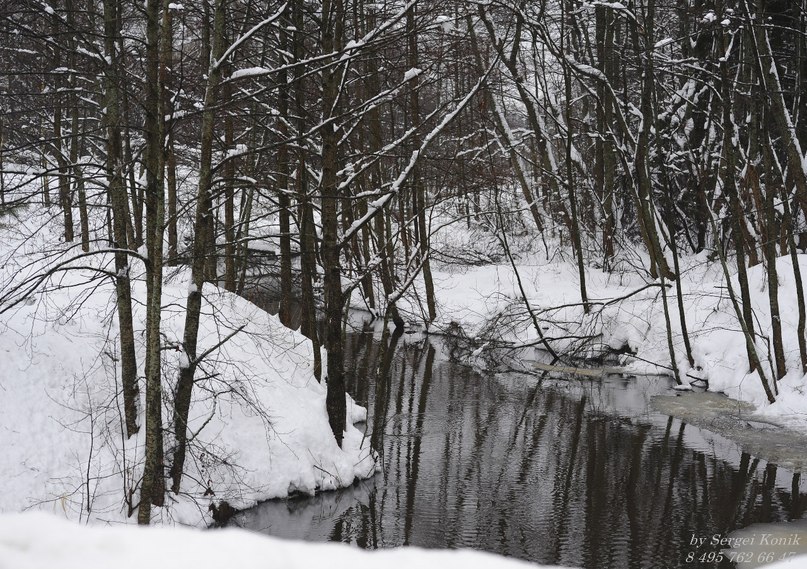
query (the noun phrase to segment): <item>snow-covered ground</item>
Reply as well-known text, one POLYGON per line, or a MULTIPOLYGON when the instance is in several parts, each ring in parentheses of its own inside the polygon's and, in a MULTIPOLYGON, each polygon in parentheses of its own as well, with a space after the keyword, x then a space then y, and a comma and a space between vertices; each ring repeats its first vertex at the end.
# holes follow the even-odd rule
MULTIPOLYGON (((522 299, 522 287, 546 338, 552 339, 551 344, 560 355, 594 356, 606 349, 629 348, 635 356, 622 356, 621 364, 635 372, 670 373, 670 359, 660 287, 639 270, 645 261, 639 253, 630 258, 623 252, 620 269, 608 272, 589 266, 585 272, 591 314, 583 314, 576 263, 551 241, 547 251, 535 236, 510 240, 518 275, 491 232, 455 226, 436 235, 433 273, 437 300, 437 317, 432 330, 457 332, 458 328, 481 344, 492 338, 521 345, 538 343, 538 334, 522 299), (438 261, 454 256, 485 262, 471 266, 438 261)), ((778 258, 779 300, 788 373, 779 383, 777 402, 769 405, 757 373, 748 373, 745 342, 729 298, 721 265, 704 254, 681 259, 682 289, 694 364, 690 367, 684 348, 674 284, 668 291, 677 364, 685 383, 700 377, 709 381, 709 389, 755 405, 758 414, 778 423, 801 430, 807 429, 807 380, 801 372, 796 331, 798 317, 795 284, 790 256, 778 258)), ((756 319, 757 351, 766 363, 766 376, 771 380, 767 338, 772 337, 766 273, 762 264, 749 269, 750 290, 756 319)), ((412 319, 422 318, 425 301, 422 283, 398 305, 412 319)), ((807 255, 798 255, 802 276, 807 288, 807 255)), ((739 297, 739 287, 734 276, 734 290, 739 297)))
POLYGON ((112 526, 84 526, 39 513, 0 516, 0 569, 140 569, 144 567, 180 569, 262 569, 269 567, 288 569, 310 569, 320 567, 330 569, 426 568, 457 569, 540 569, 541 566, 476 551, 427 550, 411 547, 371 552, 342 544, 316 544, 283 540, 236 529, 202 531, 185 528, 148 528, 112 526))
MULTIPOLYGON (((119 399, 117 325, 114 285, 99 269, 115 271, 111 254, 102 253, 72 261, 70 270, 52 273, 30 298, 8 309, 16 295, 5 296, 0 315, 0 446, 2 450, 0 512, 15 512, 35 508, 77 520, 124 521, 130 512, 125 497, 136 503, 142 464, 145 429, 128 441, 121 433, 122 403, 119 399)), ((197 525, 210 523, 209 502, 225 500, 235 507, 246 507, 264 499, 337 488, 374 474, 377 469, 369 443, 352 423, 364 419, 366 410, 348 401, 350 422, 342 449, 338 447, 331 433, 325 409, 325 386, 313 378, 311 342, 246 300, 206 284, 198 353, 207 351, 243 325, 244 329, 213 351, 198 370, 189 429, 194 434, 180 496, 170 495, 165 508, 154 508, 156 521, 197 525)), ((6 295, 19 283, 80 252, 58 244, 59 219, 48 220, 23 209, 16 217, 4 216, 0 252, 0 290, 6 295)), ((167 277, 163 300, 164 425, 172 425, 173 387, 183 355, 175 346, 182 338, 189 274, 178 270, 167 277)), ((143 377, 145 324, 143 264, 137 260, 132 262, 134 318, 139 374, 143 377)), ((173 440, 166 434, 166 456, 170 456, 173 440)))
MULTIPOLYGON (((63 518, 117 523, 127 521, 142 466, 144 431, 129 441, 120 432, 122 410, 118 395, 115 293, 112 280, 98 269, 113 270, 112 255, 103 252, 73 262, 70 270, 53 272, 32 295, 5 296, 0 313, 0 437, 2 449, 0 511, 45 510, 63 518), (8 308, 17 296, 25 300, 8 308)), ((325 387, 313 378, 310 341, 243 299, 206 284, 199 351, 212 347, 240 327, 244 329, 213 351, 199 371, 189 428, 194 434, 182 494, 155 511, 156 522, 196 525, 210 522, 209 502, 225 500, 237 508, 296 491, 308 493, 345 486, 377 472, 370 444, 351 423, 363 419, 367 411, 348 400, 350 424, 342 450, 333 441, 325 410, 325 387)), ((535 238, 513 242, 516 270, 503 255, 486 256, 495 240, 489 233, 465 229, 445 232, 437 241, 438 249, 485 261, 475 265, 454 265, 435 255, 434 275, 438 304, 437 330, 462 330, 471 338, 503 340, 518 345, 535 344, 539 338, 521 297, 523 289, 545 336, 559 353, 591 356, 604 348, 631 348, 621 363, 632 371, 666 372, 670 362, 659 287, 634 270, 607 272, 588 266, 586 280, 593 311, 587 316, 581 306, 576 265, 551 243, 548 255, 535 238)), ((796 342, 796 295, 789 257, 779 259, 779 294, 789 374, 779 384, 778 402, 769 406, 756 373, 748 374, 744 341, 726 293, 726 285, 719 265, 702 255, 682 259, 682 288, 695 365, 686 362, 678 317, 672 318, 677 363, 684 377, 708 379, 710 388, 756 405, 760 415, 803 431, 807 424, 807 402, 796 342)), ((193 532, 126 533, 123 529, 83 530, 46 516, 4 516, 0 521, 1 546, 18 557, 9 567, 63 567, 24 549, 31 539, 43 544, 36 554, 57 556, 64 536, 84 541, 94 557, 71 556, 70 563, 86 567, 111 565, 104 542, 136 549, 174 547, 197 552, 215 567, 226 561, 196 544, 209 538, 193 532)), ((0 245, 0 291, 7 295, 16 285, 79 252, 59 245, 59 221, 24 210, 0 219, 4 239, 0 245)), ((490 565, 490 557, 461 553, 360 553, 336 546, 318 546, 305 555, 298 546, 229 531, 215 534, 223 550, 254 551, 257 557, 288 555, 305 567, 323 556, 354 568, 364 563, 490 565)), ((174 346, 181 340, 189 274, 175 269, 166 276, 163 305, 164 422, 170 426, 173 383, 183 356, 174 346)), ((761 354, 765 357, 770 329, 766 276, 761 265, 749 270, 761 354)), ((141 377, 145 326, 143 262, 133 261, 135 329, 141 377)), ((416 320, 424 305, 421 287, 398 304, 404 313, 416 320)), ((668 297, 672 314, 677 316, 677 301, 672 288, 668 297)), ((807 256, 799 256, 803 274, 807 277, 807 256)), ((173 441, 166 437, 168 455, 173 441)))

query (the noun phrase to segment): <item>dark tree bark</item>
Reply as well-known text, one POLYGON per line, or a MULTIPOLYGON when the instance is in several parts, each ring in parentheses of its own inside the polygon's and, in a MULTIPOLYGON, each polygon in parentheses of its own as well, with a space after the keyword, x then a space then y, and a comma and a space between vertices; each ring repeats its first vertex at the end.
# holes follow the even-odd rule
MULTIPOLYGON (((53 130, 54 143, 54 153, 58 169, 58 178, 59 198, 64 218, 64 241, 70 243, 74 241, 74 234, 72 204, 72 195, 70 187, 69 170, 68 162, 65 156, 63 148, 64 144, 62 123, 63 119, 63 97, 61 93, 64 88, 63 72, 59 72, 56 76, 56 87, 53 130)), ((58 69, 62 63, 62 51, 60 42, 54 42, 53 54, 54 62, 58 69)), ((59 15, 54 12, 52 18, 53 35, 57 37, 61 36, 61 20, 59 15)))
MULTIPOLYGON (((324 273, 325 313, 326 322, 325 345, 327 352, 327 387, 326 404, 330 426, 337 442, 341 446, 346 424, 346 412, 342 323, 344 302, 341 280, 341 251, 338 232, 339 226, 338 206, 340 199, 337 177, 339 166, 339 134, 335 120, 338 115, 338 107, 343 68, 339 65, 333 65, 322 70, 322 176, 320 184, 322 231, 322 243, 321 256, 324 273)), ((343 0, 324 0, 322 7, 322 28, 321 43, 322 53, 330 54, 340 50, 344 42, 344 22, 345 14, 343 0)))
POLYGON ((116 249, 115 258, 117 307, 120 331, 119 341, 121 364, 121 380, 123 388, 124 412, 127 436, 130 437, 139 431, 137 420, 139 393, 132 311, 129 257, 125 251, 130 246, 126 230, 128 214, 126 206, 127 199, 122 167, 123 156, 121 134, 120 95, 119 80, 120 58, 116 48, 116 39, 120 31, 119 5, 116 0, 104 0, 104 23, 106 66, 104 79, 105 89, 107 148, 106 167, 107 171, 109 200, 112 208, 113 232, 113 245, 116 249))
MULTIPOLYGON (((426 194, 420 167, 416 165, 413 169, 410 176, 412 191, 412 212, 416 221, 416 235, 426 297, 428 324, 436 319, 436 309, 434 285, 429 257, 429 233, 426 221, 426 194)), ((419 65, 418 54, 418 36, 415 22, 417 6, 416 2, 408 9, 406 17, 407 47, 407 64, 410 70, 415 68, 419 65)), ((416 128, 420 122, 419 77, 414 77, 410 82, 410 89, 408 109, 410 125, 416 128)), ((418 145, 419 137, 412 137, 413 144, 418 145)))
POLYGON ((148 0, 146 7, 146 77, 145 122, 146 145, 145 152, 146 186, 145 190, 147 266, 146 377, 146 435, 145 461, 138 513, 138 524, 150 524, 151 505, 162 506, 164 502, 165 486, 163 440, 160 332, 163 267, 164 201, 163 173, 164 169, 164 126, 160 87, 159 58, 160 23, 160 0, 148 0))
MULTIPOLYGON (((177 264, 178 250, 178 241, 177 218, 178 214, 177 193, 177 165, 175 149, 174 122, 172 118, 165 124, 166 138, 166 148, 165 169, 167 192, 167 231, 168 243, 167 264, 173 266, 177 264)), ((166 115, 173 115, 173 107, 171 88, 171 79, 174 74, 173 50, 173 10, 167 8, 163 12, 162 25, 163 33, 160 70, 162 83, 161 91, 163 110, 166 115)))
MULTIPOLYGON (((578 214, 578 199, 575 184, 573 164, 574 135, 572 112, 572 79, 568 63, 564 62, 563 69, 565 99, 566 145, 566 179, 571 217, 571 237, 577 263, 580 292, 584 313, 589 313, 590 309, 587 293, 580 224, 578 214)), ((561 52, 564 52, 564 45, 568 42, 566 18, 574 18, 569 12, 563 12, 562 17, 561 32, 561 52)), ((563 2, 564 8, 567 3, 563 2)))
POLYGON ((194 242, 191 263, 191 285, 188 292, 183 339, 183 346, 188 364, 180 368, 174 403, 174 431, 175 447, 171 469, 172 491, 179 494, 186 455, 187 437, 187 427, 195 374, 198 363, 197 347, 204 283, 209 277, 205 269, 211 254, 212 239, 210 233, 212 212, 211 188, 213 180, 212 156, 217 103, 222 70, 221 58, 224 53, 225 6, 223 0, 216 0, 214 6, 211 55, 202 116, 200 168, 194 228, 194 242))
MULTIPOLYGON (((288 120, 289 114, 289 88, 288 81, 289 75, 285 67, 278 75, 278 108, 279 112, 278 127, 280 138, 277 156, 279 177, 278 184, 278 199, 279 213, 280 293, 281 297, 279 311, 279 318, 284 325, 288 326, 291 321, 291 309, 293 301, 293 282, 291 252, 291 195, 294 191, 294 184, 291 176, 289 142, 286 140, 289 136, 288 120)), ((289 46, 289 37, 288 26, 292 23, 284 17, 285 29, 280 31, 281 49, 287 53, 289 46)))
MULTIPOLYGON (((316 232, 311 198, 308 191, 307 157, 304 145, 298 145, 296 187, 299 206, 298 215, 300 229, 301 270, 301 332, 311 340, 314 360, 314 375, 320 381, 322 367, 319 334, 317 328, 316 307, 313 286, 317 276, 316 259, 317 255, 316 232)), ((296 125, 298 137, 303 137, 307 129, 306 118, 309 112, 304 102, 305 93, 303 86, 305 81, 302 66, 298 65, 293 68, 293 82, 296 87, 294 91, 294 113, 297 118, 296 125)), ((299 62, 305 58, 305 42, 303 7, 301 0, 295 0, 292 4, 292 17, 294 26, 292 52, 294 61, 299 62)))

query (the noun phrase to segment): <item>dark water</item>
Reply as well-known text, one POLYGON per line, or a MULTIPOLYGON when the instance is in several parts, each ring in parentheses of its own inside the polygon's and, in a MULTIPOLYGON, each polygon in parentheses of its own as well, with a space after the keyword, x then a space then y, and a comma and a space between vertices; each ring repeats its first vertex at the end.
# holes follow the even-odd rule
POLYGON ((753 523, 778 522, 801 518, 807 502, 798 476, 744 453, 732 442, 680 421, 649 410, 650 396, 670 392, 669 379, 608 377, 603 380, 545 379, 509 374, 478 374, 445 358, 446 348, 417 336, 391 337, 384 351, 378 333, 352 333, 348 340, 348 391, 369 410, 367 428, 374 445, 382 454, 383 473, 348 489, 308 498, 270 501, 238 516, 236 524, 271 535, 318 541, 342 541, 366 548, 413 545, 431 548, 474 548, 537 562, 593 568, 733 567, 727 560, 709 563, 721 548, 708 545, 711 540, 753 523), (693 537, 707 538, 705 547, 692 546, 693 537))

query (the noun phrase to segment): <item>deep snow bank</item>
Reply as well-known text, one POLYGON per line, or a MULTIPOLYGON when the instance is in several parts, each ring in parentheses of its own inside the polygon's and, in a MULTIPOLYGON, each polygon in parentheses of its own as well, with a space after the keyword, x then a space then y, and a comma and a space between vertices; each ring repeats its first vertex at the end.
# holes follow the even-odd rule
MULTIPOLYGON (((127 520, 129 503, 137 503, 145 434, 142 417, 140 434, 128 440, 121 435, 122 411, 118 370, 118 327, 113 282, 99 270, 115 270, 110 254, 101 253, 68 264, 86 266, 60 272, 45 280, 33 296, 0 314, 0 465, 0 511, 17 511, 32 508, 55 511, 72 519, 127 520)), ((325 406, 325 386, 314 379, 310 341, 245 300, 206 284, 199 337, 199 354, 213 348, 238 328, 244 328, 210 354, 198 369, 188 429, 192 435, 181 496, 168 495, 165 508, 155 508, 156 521, 198 524, 209 522, 209 500, 226 500, 236 507, 245 507, 265 499, 344 486, 375 473, 376 466, 369 442, 352 423, 364 418, 366 411, 348 401, 349 424, 342 450, 336 445, 328 424, 325 406)), ((3 228, 0 291, 7 295, 15 285, 78 253, 56 244, 54 224, 33 216, 3 228)), ((182 337, 189 275, 180 271, 166 279, 163 297, 163 412, 166 458, 170 460, 173 390, 184 355, 177 347, 182 337)), ((143 263, 133 260, 133 298, 136 341, 142 400, 145 329, 143 263)))
POLYGON ((304 543, 271 538, 237 529, 202 531, 184 528, 98 527, 83 526, 42 514, 0 515, 0 569, 140 569, 144 567, 180 569, 220 569, 224 568, 255 569, 270 567, 281 569, 309 569, 317 567, 332 569, 423 568, 458 569, 497 569, 538 568, 542 567, 481 552, 467 551, 425 550, 413 547, 368 552, 348 545, 304 543))

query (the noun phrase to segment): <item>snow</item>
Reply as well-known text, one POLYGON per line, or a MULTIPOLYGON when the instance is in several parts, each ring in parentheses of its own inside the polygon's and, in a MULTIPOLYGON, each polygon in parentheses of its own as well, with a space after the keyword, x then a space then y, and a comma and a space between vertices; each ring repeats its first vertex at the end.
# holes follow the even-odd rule
POLYGON ((376 569, 380 567, 407 569, 417 567, 440 567, 444 569, 540 569, 541 566, 486 553, 464 550, 428 550, 412 547, 374 551, 367 551, 346 544, 297 542, 268 537, 238 529, 203 531, 186 528, 110 526, 106 527, 81 526, 41 512, 0 516, 0 569, 140 569, 144 567, 171 567, 175 569, 263 569, 270 566, 288 569, 307 569, 318 567, 333 569, 376 569))
POLYGON ((363 40, 359 40, 351 39, 351 40, 347 42, 344 48, 345 51, 353 50, 354 49, 358 49, 364 46, 364 42, 363 40))
MULTIPOLYGON (((592 314, 585 315, 581 304, 576 263, 559 255, 557 241, 549 240, 550 259, 525 237, 510 237, 518 271, 531 307, 556 352, 594 358, 608 350, 628 348, 636 355, 620 355, 620 365, 633 372, 671 374, 670 361, 659 283, 635 273, 635 263, 641 258, 648 267, 646 255, 636 251, 626 254, 624 271, 618 264, 612 274, 590 266, 586 268, 586 284, 592 304, 592 314), (594 338, 586 344, 580 336, 594 338)), ((709 389, 755 405, 757 415, 780 425, 799 430, 807 429, 807 392, 798 354, 796 296, 791 259, 783 256, 776 261, 780 278, 779 299, 788 373, 780 382, 777 403, 768 404, 758 373, 749 373, 744 338, 726 293, 726 284, 720 265, 701 254, 681 259, 683 300, 695 365, 690 366, 684 351, 674 281, 668 292, 677 365, 685 384, 695 378, 708 379, 709 389)), ((468 230, 441 230, 433 238, 432 270, 437 299, 437 317, 429 329, 437 331, 455 330, 458 325, 468 337, 482 341, 497 340, 525 346, 536 346, 540 340, 524 304, 514 270, 507 259, 496 256, 501 247, 492 233, 477 229, 468 230), (463 267, 439 263, 440 251, 456 256, 488 258, 487 264, 463 267)), ((748 270, 758 338, 757 348, 770 380, 767 339, 772 337, 765 268, 761 264, 748 270)), ((419 278, 414 289, 398 301, 398 309, 413 322, 422 318, 421 308, 425 293, 419 278)), ((797 257, 807 289, 807 254, 797 257)), ((734 290, 740 290, 734 275, 734 290)))
POLYGON ((598 6, 607 7, 616 10, 627 10, 626 6, 620 2, 609 2, 604 0, 602 1, 596 1, 591 3, 592 6, 598 6))
POLYGON ((257 67, 253 67, 235 70, 230 77, 232 79, 237 79, 247 77, 259 76, 269 74, 272 70, 268 68, 255 66, 257 67))
POLYGON ((237 157, 247 153, 248 149, 245 144, 237 144, 236 146, 227 150, 225 157, 225 159, 229 159, 237 157))
POLYGON ((452 17, 445 15, 441 15, 436 18, 435 23, 441 28, 444 33, 448 33, 453 29, 454 25, 454 21, 452 17))
MULTIPOLYGON (((5 489, 0 497, 0 512, 47 510, 76 520, 131 522, 123 497, 140 478, 145 433, 143 416, 139 417, 140 432, 129 440, 122 436, 115 290, 112 281, 94 270, 82 268, 56 273, 38 287, 37 294, 10 307, 7 296, 0 315, 0 435, 4 456, 0 470, 5 489)), ((269 498, 334 489, 373 475, 377 467, 368 441, 353 424, 364 419, 367 411, 348 398, 348 425, 341 450, 330 431, 325 408, 326 387, 313 377, 311 342, 244 299, 208 284, 204 286, 198 353, 213 349, 198 368, 189 424, 193 438, 181 495, 167 497, 166 507, 154 509, 155 523, 209 524, 208 504, 223 499, 238 509, 269 498), (217 349, 216 345, 240 327, 240 331, 217 349), (216 493, 212 498, 203 494, 209 489, 216 493)), ((25 211, 16 224, 5 227, 0 252, 0 290, 6 291, 37 276, 46 265, 68 259, 80 250, 58 243, 59 221, 43 221, 44 215, 25 211), (53 257, 46 263, 43 250, 53 257)), ((186 268, 167 277, 163 292, 163 416, 166 426, 172 424, 172 395, 179 369, 189 361, 181 346, 190 276, 186 268)), ((134 260, 130 264, 138 371, 141 381, 140 410, 144 409, 145 286, 142 261, 134 260)), ((115 272, 112 253, 99 252, 79 259, 77 264, 115 272)), ((170 456, 173 438, 166 433, 166 457, 170 456)))
POLYGON ((655 49, 659 49, 673 43, 674 41, 673 39, 668 37, 661 40, 657 42, 654 46, 655 49))
POLYGON ((181 369, 186 369, 190 367, 190 361, 186 352, 180 347, 177 348, 178 356, 178 367, 181 369))
POLYGON ((579 62, 570 56, 566 56, 565 59, 570 65, 579 71, 587 75, 592 76, 596 78, 601 81, 607 82, 606 76, 599 70, 593 67, 579 62))
POLYGON ((409 81, 414 78, 418 76, 422 73, 422 69, 418 68, 411 68, 405 72, 404 79, 404 81, 409 81))

